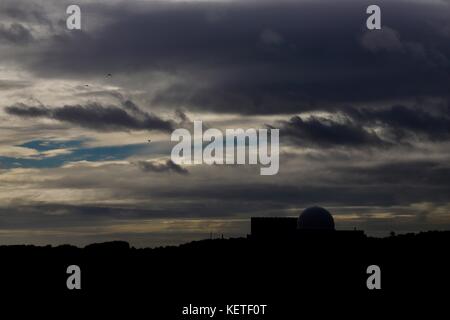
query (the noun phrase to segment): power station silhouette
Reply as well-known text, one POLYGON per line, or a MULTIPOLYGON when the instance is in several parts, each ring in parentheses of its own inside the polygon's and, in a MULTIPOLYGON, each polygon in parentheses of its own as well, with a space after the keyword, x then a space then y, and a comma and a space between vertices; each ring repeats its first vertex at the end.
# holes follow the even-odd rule
MULTIPOLYGON (((17 297, 22 297, 25 291, 36 296, 67 297, 70 304, 84 298, 98 302, 93 297, 103 297, 109 306, 114 296, 122 300, 116 305, 127 305, 127 312, 136 307, 136 301, 142 300, 143 312, 147 312, 150 300, 152 313, 159 319, 180 319, 180 306, 188 305, 194 301, 203 305, 224 305, 238 301, 253 301, 270 305, 271 314, 263 319, 287 319, 304 316, 304 305, 311 306, 315 311, 328 306, 328 301, 338 301, 345 306, 356 297, 385 297, 391 301, 398 301, 394 297, 410 294, 428 293, 441 288, 450 287, 450 261, 446 254, 450 240, 450 231, 433 231, 416 234, 394 235, 384 238, 367 237, 363 231, 348 231, 336 230, 335 222, 330 212, 320 207, 304 209, 298 217, 255 217, 251 219, 251 233, 248 237, 198 240, 176 246, 149 248, 136 248, 123 241, 92 244, 82 248, 68 245, 42 247, 30 245, 0 246, 2 289, 6 292, 17 292, 17 297), (369 265, 379 265, 382 271, 382 294, 373 294, 365 284, 369 276, 366 271, 369 265), (66 270, 71 264, 81 267, 81 290, 68 290, 66 285, 68 277, 66 270), (33 272, 28 268, 33 263, 33 272), (299 309, 299 298, 303 305, 299 309)), ((230 317, 217 316, 218 320, 230 317)))
POLYGON ((329 211, 321 207, 313 206, 302 211, 298 218, 290 217, 251 217, 251 231, 250 238, 258 240, 275 240, 292 239, 302 237, 311 237, 316 236, 338 238, 361 238, 365 237, 364 231, 358 230, 336 230, 333 217, 329 211))

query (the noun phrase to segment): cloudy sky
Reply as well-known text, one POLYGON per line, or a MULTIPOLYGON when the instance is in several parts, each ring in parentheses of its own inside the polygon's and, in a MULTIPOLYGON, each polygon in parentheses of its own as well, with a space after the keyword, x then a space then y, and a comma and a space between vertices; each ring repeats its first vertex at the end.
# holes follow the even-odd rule
POLYGON ((2 0, 0 6, 0 243, 71 244, 82 245, 95 241, 126 240, 137 246, 173 244, 209 237, 210 232, 227 236, 243 236, 249 233, 249 216, 296 216, 306 206, 321 205, 333 212, 338 229, 361 228, 371 235, 382 236, 392 231, 403 232, 450 228, 450 1, 376 1, 382 11, 382 30, 370 31, 366 28, 366 8, 372 1, 310 1, 250 0, 222 1, 80 0, 67 2, 58 0, 2 0), (189 127, 194 120, 202 120, 210 128, 280 128, 280 170, 276 176, 259 176, 259 165, 176 165, 170 161, 172 130, 181 127, 189 127), (66 11, 68 4, 78 4, 82 11, 82 31, 66 30, 66 11))

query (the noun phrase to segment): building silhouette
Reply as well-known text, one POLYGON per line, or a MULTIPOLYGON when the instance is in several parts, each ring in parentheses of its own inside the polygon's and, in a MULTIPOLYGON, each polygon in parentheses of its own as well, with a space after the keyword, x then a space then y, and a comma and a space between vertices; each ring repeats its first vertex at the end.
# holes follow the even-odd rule
POLYGON ((330 238, 365 238, 364 230, 336 230, 334 220, 330 212, 322 207, 315 206, 307 208, 300 214, 298 218, 290 217, 251 217, 251 231, 250 238, 258 240, 269 240, 273 241, 287 239, 291 240, 301 238, 319 236, 322 238, 332 237, 330 238))

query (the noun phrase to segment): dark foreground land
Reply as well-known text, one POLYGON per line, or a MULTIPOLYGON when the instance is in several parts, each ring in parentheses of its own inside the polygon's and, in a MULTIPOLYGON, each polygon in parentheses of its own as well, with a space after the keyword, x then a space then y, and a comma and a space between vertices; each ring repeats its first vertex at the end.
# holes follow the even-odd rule
POLYGON ((274 241, 247 239, 205 240, 174 247, 147 249, 134 249, 124 242, 115 242, 95 244, 82 248, 70 246, 46 247, 24 246, 0 246, 1 289, 11 299, 43 299, 49 302, 60 300, 71 303, 73 310, 93 303, 110 313, 144 309, 148 319, 207 319, 209 316, 182 316, 182 307, 191 305, 202 306, 215 305, 222 309, 228 304, 267 304, 266 315, 241 316, 218 314, 214 319, 291 319, 303 314, 308 309, 313 309, 317 314, 337 312, 336 307, 348 315, 355 311, 356 305, 366 305, 370 313, 386 305, 404 306, 400 300, 409 301, 408 309, 418 299, 424 304, 432 300, 436 303, 435 297, 448 297, 450 278, 449 248, 450 232, 428 232, 384 238, 339 239, 331 237, 311 236, 296 240, 274 241), (68 290, 66 286, 66 267, 76 264, 81 268, 81 290, 68 290), (365 284, 369 275, 365 272, 369 265, 378 265, 381 270, 381 290, 369 290, 365 284))

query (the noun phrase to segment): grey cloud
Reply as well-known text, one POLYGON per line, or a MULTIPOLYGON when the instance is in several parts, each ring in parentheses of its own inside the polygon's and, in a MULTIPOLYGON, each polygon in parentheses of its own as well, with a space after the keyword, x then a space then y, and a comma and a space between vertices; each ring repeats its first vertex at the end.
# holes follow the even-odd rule
MULTIPOLYGON (((291 207, 305 207, 318 204, 326 206, 382 206, 408 205, 412 203, 427 201, 434 201, 438 203, 445 203, 447 199, 445 192, 450 191, 447 186, 442 186, 438 189, 426 186, 400 185, 394 183, 385 184, 374 181, 370 184, 351 184, 350 180, 343 184, 338 181, 329 181, 331 177, 322 177, 318 174, 316 183, 309 183, 298 185, 286 184, 282 185, 274 184, 241 184, 222 184, 210 183, 203 185, 194 185, 187 188, 152 188, 151 194, 161 199, 169 199, 182 203, 188 201, 192 203, 202 203, 210 210, 212 204, 220 203, 223 210, 229 214, 238 208, 242 215, 248 211, 243 209, 243 205, 253 212, 269 210, 281 212, 291 207), (329 180, 325 185, 317 182, 329 180)), ((149 192, 142 190, 142 197, 148 196, 149 192)), ((204 215, 208 216, 211 212, 205 211, 204 215)))
POLYGON ((360 123, 367 124, 377 124, 386 127, 393 132, 400 138, 408 135, 423 136, 434 141, 444 141, 450 139, 450 118, 448 112, 448 107, 432 108, 407 107, 402 105, 396 105, 391 107, 374 109, 365 108, 357 109, 347 108, 348 115, 360 123))
POLYGON ((2 39, 15 44, 26 44, 34 40, 30 30, 21 24, 19 23, 14 23, 9 26, 7 26, 3 24, 0 25, 0 39, 2 39))
POLYGON ((442 188, 447 190, 450 185, 450 167, 445 161, 419 160, 402 161, 398 160, 392 162, 366 166, 355 166, 344 168, 335 168, 344 183, 356 183, 362 186, 370 184, 385 185, 411 186, 415 186, 419 188, 428 188, 437 190, 442 188))
POLYGON ((404 47, 400 39, 400 36, 398 32, 390 28, 385 26, 381 30, 371 31, 367 31, 363 36, 361 40, 362 45, 367 49, 373 52, 386 51, 402 51, 404 47))
POLYGON ((46 0, 45 2, 39 1, 29 2, 31 1, 9 0, 2 0, 2 7, 0 12, 0 16, 11 18, 22 23, 39 23, 44 24, 51 25, 51 21, 48 17, 49 10, 48 10, 51 6, 55 4, 55 1, 51 1, 46 0))
POLYGON ((345 147, 368 147, 375 146, 382 147, 390 144, 383 140, 374 132, 367 129, 360 125, 353 122, 348 119, 341 123, 328 119, 314 117, 304 120, 300 117, 296 116, 287 121, 281 121, 280 129, 281 135, 289 138, 299 145, 309 146, 330 147, 342 146, 345 147))
POLYGON ((0 79, 0 90, 4 90, 17 89, 25 88, 29 86, 30 84, 30 82, 18 80, 14 80, 0 79))
MULTIPOLYGON (((27 179, 27 189, 14 206, 0 209, 0 224, 4 229, 31 228, 43 230, 47 228, 97 226, 119 221, 159 218, 169 219, 231 217, 245 218, 252 215, 283 215, 297 213, 296 209, 315 204, 358 211, 370 230, 377 222, 366 214, 368 209, 397 214, 414 203, 427 202, 441 204, 448 202, 450 179, 447 155, 450 123, 449 119, 450 45, 447 32, 442 32, 441 27, 447 26, 450 8, 447 4, 396 1, 382 2, 384 31, 369 34, 365 28, 366 1, 329 1, 256 2, 140 2, 126 1, 119 4, 87 2, 83 8, 102 21, 97 28, 73 32, 51 33, 50 37, 20 49, 13 59, 20 68, 36 77, 77 80, 100 77, 100 84, 104 84, 106 73, 114 73, 113 79, 107 79, 124 92, 135 92, 153 107, 180 109, 190 112, 235 113, 243 115, 278 114, 281 121, 271 125, 281 129, 282 143, 288 140, 302 146, 315 147, 310 157, 297 154, 288 159, 281 154, 280 174, 269 179, 249 174, 250 168, 193 166, 186 169, 171 162, 143 161, 134 160, 133 166, 60 168, 53 177, 52 170, 38 171, 39 179, 27 179), (76 199, 79 192, 99 191, 92 204, 58 204, 58 199, 44 199, 55 203, 29 203, 28 194, 40 190, 65 190, 76 199), (414 139, 442 144, 426 144, 441 160, 434 160, 417 143, 405 148, 414 139), (327 111, 334 114, 331 118, 292 116, 306 111, 327 111), (428 160, 415 160, 418 153, 428 160)), ((168 132, 179 125, 188 125, 190 121, 185 112, 178 111, 173 119, 166 120, 145 110, 124 95, 99 87, 99 91, 75 89, 85 95, 115 97, 113 105, 94 103, 53 107, 38 105, 12 104, 4 110, 9 114, 20 117, 52 119, 98 131, 155 129, 168 132)), ((8 19, 13 17, 30 33, 35 23, 45 23, 48 1, 42 1, 42 10, 24 10, 29 1, 9 1, 9 7, 21 2, 17 10, 2 11, 8 19), (32 11, 39 11, 39 17, 33 17, 32 11)), ((57 135, 45 127, 13 128, 13 136, 28 129, 26 137, 57 135)), ((243 116, 224 123, 242 124, 253 123, 261 119, 243 116)), ((26 44, 26 32, 4 43, 26 44)), ((23 83, 0 82, 0 89, 19 88, 23 83)), ((21 179, 9 183, 8 198, 15 186, 24 185, 21 179)), ((415 230, 424 229, 425 225, 417 223, 415 230)), ((157 155, 166 157, 169 148, 157 155)))
POLYGON ((50 117, 51 115, 51 111, 43 106, 30 106, 20 103, 13 106, 5 107, 5 111, 9 114, 20 117, 50 117))
MULTIPOLYGON (((88 191, 97 188, 108 193, 108 199, 102 199, 101 203, 89 205, 74 203, 70 205, 37 203, 0 210, 0 222, 6 229, 29 228, 44 229, 48 228, 107 225, 111 223, 146 220, 157 218, 171 219, 200 218, 236 218, 245 219, 253 215, 294 215, 303 207, 317 204, 333 208, 347 207, 349 212, 360 214, 359 220, 365 222, 365 228, 369 233, 379 220, 371 218, 370 211, 411 214, 415 212, 407 209, 413 203, 432 202, 438 205, 448 203, 449 183, 449 168, 445 161, 392 161, 357 165, 358 159, 354 156, 336 162, 334 157, 327 161, 302 159, 294 159, 288 174, 282 172, 287 168, 282 165, 279 179, 262 181, 258 176, 249 175, 238 168, 212 168, 208 166, 199 166, 190 170, 190 174, 182 177, 183 184, 179 175, 152 175, 151 179, 128 166, 119 166, 113 170, 93 168, 80 174, 78 170, 58 172, 57 179, 51 179, 50 171, 46 171, 50 179, 30 179, 34 189, 78 189, 88 191), (218 170, 229 170, 226 174, 217 175, 218 170), (117 204, 116 199, 125 200, 122 206, 117 204)), ((395 227, 396 231, 410 226, 407 222, 395 227)), ((426 228, 425 224, 416 224, 415 230, 426 228)), ((386 223, 393 221, 386 218, 386 223)), ((374 153, 376 159, 380 154, 374 153)))
POLYGON ((125 108, 132 111, 132 114, 116 106, 104 106, 97 103, 93 103, 85 105, 66 105, 62 107, 50 108, 43 106, 30 106, 22 104, 6 107, 5 111, 9 114, 21 117, 43 117, 62 121, 95 130, 103 131, 126 130, 157 130, 171 132, 174 128, 175 124, 171 121, 162 119, 152 114, 142 111, 135 105, 129 101, 124 104, 125 108))
POLYGON ((266 29, 261 33, 260 38, 261 40, 264 44, 269 45, 277 46, 283 43, 284 41, 283 37, 278 33, 277 32, 270 29, 266 29))
POLYGON ((155 3, 144 6, 139 12, 110 7, 107 11, 111 22, 95 32, 86 31, 62 34, 53 38, 31 64, 31 69, 39 75, 57 77, 63 75, 82 77, 108 73, 127 73, 135 71, 156 72, 176 76, 177 82, 167 88, 158 89, 150 101, 157 106, 183 107, 194 110, 207 110, 225 113, 260 114, 291 113, 314 109, 328 109, 340 105, 403 99, 423 96, 446 98, 448 94, 449 73, 443 71, 449 68, 450 45, 447 37, 436 31, 439 27, 435 22, 447 19, 450 9, 449 5, 419 3, 391 2, 383 4, 385 30, 375 33, 366 33, 364 21, 366 4, 352 1, 335 3, 323 2, 291 2, 273 3, 264 1, 248 3, 239 2, 225 3, 155 3), (363 36, 365 47, 358 41, 363 36), (211 19, 211 12, 218 19, 211 19))
POLYGON ((155 161, 141 161, 137 162, 137 165, 142 171, 147 172, 154 172, 158 173, 167 172, 172 172, 184 175, 188 174, 189 172, 187 169, 173 162, 172 160, 168 159, 163 163, 153 160, 155 161))
POLYGON ((384 148, 399 145, 408 146, 417 141, 443 142, 450 140, 450 118, 448 114, 448 106, 443 105, 431 106, 427 109, 415 106, 411 107, 400 105, 395 105, 390 107, 366 108, 343 107, 334 111, 341 113, 341 121, 318 117, 312 117, 304 119, 298 116, 293 117, 287 121, 283 120, 268 127, 279 128, 282 135, 295 144, 306 146, 313 146, 326 148, 335 147, 351 147, 355 148, 374 147, 384 148), (379 128, 378 133, 372 128, 379 128))

